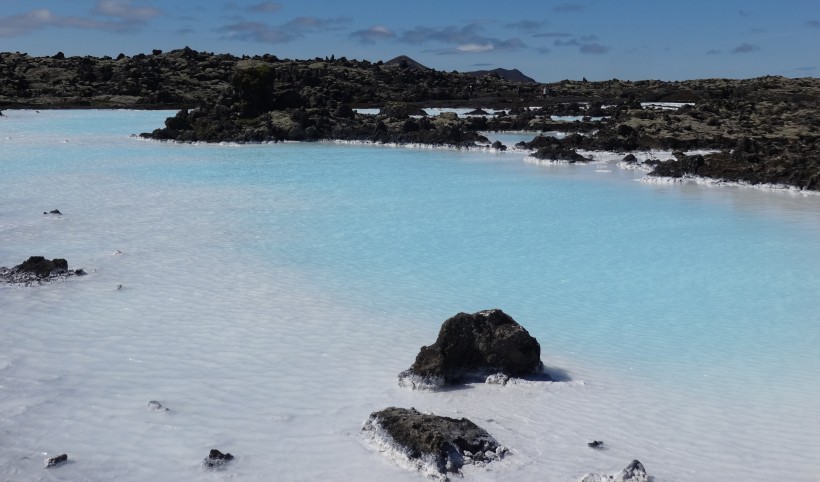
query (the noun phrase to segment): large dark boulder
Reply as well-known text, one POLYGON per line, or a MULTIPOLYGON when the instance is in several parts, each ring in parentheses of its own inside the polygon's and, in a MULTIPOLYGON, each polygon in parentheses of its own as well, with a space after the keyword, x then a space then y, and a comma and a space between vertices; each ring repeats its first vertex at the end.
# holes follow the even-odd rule
POLYGON ((447 473, 458 473, 463 465, 468 464, 482 465, 501 458, 508 451, 485 430, 466 418, 457 419, 421 413, 414 409, 390 407, 377 412, 373 412, 365 423, 363 429, 378 447, 393 456, 405 465, 409 465, 431 477, 446 479, 447 473))
POLYGON ((435 388, 445 385, 457 383, 467 376, 475 375, 484 376, 494 373, 502 373, 508 376, 516 376, 540 372, 544 368, 540 358, 540 344, 525 329, 508 315, 499 309, 492 309, 471 314, 460 313, 445 321, 442 325, 436 343, 421 348, 412 366, 399 375, 400 385, 416 388, 435 388))
POLYGON ((404 119, 413 115, 425 116, 427 115, 425 111, 419 107, 412 104, 401 102, 389 102, 381 108, 379 114, 383 116, 396 118, 399 119, 404 119))
POLYGON ((27 260, 13 268, 15 270, 19 272, 31 273, 41 278, 47 277, 53 272, 65 272, 68 268, 66 259, 56 258, 50 261, 42 256, 30 256, 27 260))

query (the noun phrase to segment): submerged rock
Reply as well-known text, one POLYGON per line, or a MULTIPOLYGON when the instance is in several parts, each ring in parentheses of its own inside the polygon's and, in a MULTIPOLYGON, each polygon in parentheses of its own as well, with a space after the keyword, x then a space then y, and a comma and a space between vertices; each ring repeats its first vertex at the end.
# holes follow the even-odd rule
POLYGON ((48 260, 42 256, 31 256, 24 262, 12 268, 0 267, 0 283, 17 284, 24 284, 28 285, 34 283, 38 284, 72 276, 79 276, 87 274, 82 269, 72 270, 68 270, 68 265, 66 260, 61 258, 56 258, 52 260, 48 260))
POLYGON ((458 419, 421 413, 414 409, 390 407, 377 412, 373 412, 365 423, 362 430, 368 434, 372 442, 396 458, 399 463, 424 473, 430 477, 447 480, 447 473, 459 473, 464 464, 482 465, 501 458, 507 453, 507 449, 499 444, 487 431, 465 418, 458 419))
POLYGON ((598 449, 596 448, 600 448, 605 444, 603 443, 605 442, 596 440, 592 442, 587 443, 588 447, 598 449))
POLYGON ((149 409, 157 411, 166 411, 164 412, 170 411, 170 409, 166 407, 163 406, 160 402, 155 400, 150 400, 148 404, 149 409))
POLYGON ((445 385, 457 383, 466 377, 474 375, 483 378, 489 374, 498 373, 508 376, 514 376, 537 373, 543 371, 543 365, 540 359, 540 344, 525 329, 508 315, 498 309, 492 309, 471 314, 460 313, 445 321, 442 325, 436 343, 421 348, 412 366, 398 376, 400 385, 415 388, 436 388, 445 385))
POLYGON ((614 474, 587 473, 577 482, 649 482, 650 479, 643 465, 637 460, 633 460, 629 465, 620 471, 614 474))
POLYGON ((45 460, 45 468, 50 468, 55 467, 63 463, 68 461, 68 457, 67 454, 60 454, 60 455, 49 458, 45 460))
POLYGON ((220 469, 224 467, 229 461, 233 460, 234 456, 229 453, 223 453, 216 449, 211 449, 207 458, 204 459, 203 463, 203 467, 207 469, 220 469))

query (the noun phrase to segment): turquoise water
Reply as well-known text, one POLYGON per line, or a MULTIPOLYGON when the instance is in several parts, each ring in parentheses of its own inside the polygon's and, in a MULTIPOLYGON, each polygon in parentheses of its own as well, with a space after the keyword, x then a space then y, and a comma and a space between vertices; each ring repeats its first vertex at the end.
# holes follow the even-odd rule
MULTIPOLYGON (((297 273, 311 292, 293 285, 298 296, 328 298, 352 311, 377 317, 373 340, 390 339, 408 353, 433 339, 441 321, 457 312, 499 307, 521 322, 540 341, 547 364, 593 384, 597 377, 640 388, 639 393, 657 392, 660 400, 693 410, 739 410, 738 420, 782 419, 783 433, 769 425, 739 429, 744 435, 765 439, 735 456, 723 476, 742 474, 745 480, 763 480, 780 469, 766 456, 772 443, 796 454, 796 480, 810 480, 820 472, 820 453, 816 439, 820 423, 810 409, 820 397, 820 304, 820 196, 736 188, 638 183, 633 171, 596 172, 593 166, 537 166, 522 162, 523 154, 317 143, 250 146, 175 145, 143 141, 127 136, 159 126, 168 113, 77 111, 49 112, 11 111, 0 122, 0 191, 0 265, 12 266, 39 249, 93 266, 108 239, 137 246, 141 235, 160 248, 165 242, 182 263, 215 261, 252 266, 249 285, 266 284, 280 272, 297 273), (111 228, 70 231, 67 239, 44 238, 39 212, 57 207, 65 213, 63 224, 81 213, 104 226, 121 209, 141 228, 126 232, 111 228), (181 225, 197 236, 193 242, 169 235, 181 225), (397 339, 408 331, 428 334, 422 339, 397 339), (152 219, 138 220, 143 201, 152 219)), ((28 296, 15 289, 14 298, 0 290, 0 306, 17 307, 28 296)), ((697 427, 725 431, 726 419, 699 421, 697 427)), ((680 464, 660 469, 661 480, 672 480, 680 464)), ((696 457, 717 450, 707 444, 691 451, 696 457)), ((185 281, 203 291, 212 289, 193 278, 185 281)))

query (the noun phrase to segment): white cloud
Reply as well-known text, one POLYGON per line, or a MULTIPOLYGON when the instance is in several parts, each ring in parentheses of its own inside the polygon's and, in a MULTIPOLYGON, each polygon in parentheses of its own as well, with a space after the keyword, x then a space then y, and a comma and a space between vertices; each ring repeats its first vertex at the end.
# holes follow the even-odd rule
POLYGON ((481 53, 489 51, 494 50, 494 45, 490 43, 484 44, 479 44, 472 43, 468 44, 464 44, 456 46, 455 50, 460 53, 481 53))
POLYGON ((103 15, 131 20, 146 20, 160 15, 160 10, 152 7, 141 7, 133 6, 131 0, 99 0, 96 7, 95 12, 103 15))

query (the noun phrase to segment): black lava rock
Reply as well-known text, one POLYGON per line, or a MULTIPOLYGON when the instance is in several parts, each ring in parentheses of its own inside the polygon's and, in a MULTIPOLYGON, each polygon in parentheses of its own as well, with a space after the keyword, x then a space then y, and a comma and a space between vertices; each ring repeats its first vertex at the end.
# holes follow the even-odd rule
POLYGON ((207 458, 203 462, 203 467, 207 469, 218 469, 223 468, 225 464, 234 459, 233 455, 229 453, 223 453, 216 449, 211 449, 207 458))
POLYGON ((383 410, 372 413, 362 429, 369 432, 378 443, 388 446, 411 461, 415 461, 420 469, 433 475, 438 474, 457 473, 464 464, 483 464, 502 458, 507 451, 487 431, 465 418, 458 419, 421 413, 414 409, 390 407, 383 410))
POLYGON ((30 258, 19 265, 15 266, 13 269, 19 272, 32 273, 41 278, 48 276, 53 272, 62 272, 67 271, 68 267, 66 259, 56 258, 50 261, 41 256, 31 256, 30 258))
POLYGON ((400 385, 416 388, 434 388, 459 382, 463 377, 471 375, 486 375, 492 373, 501 373, 510 376, 538 373, 544 368, 540 358, 540 344, 525 329, 508 315, 498 309, 492 309, 471 314, 459 313, 442 324, 436 343, 421 348, 412 366, 399 375, 400 385))
POLYGON ((46 459, 45 464, 45 468, 50 468, 55 467, 63 463, 68 461, 68 457, 67 454, 62 454, 57 456, 46 459))

